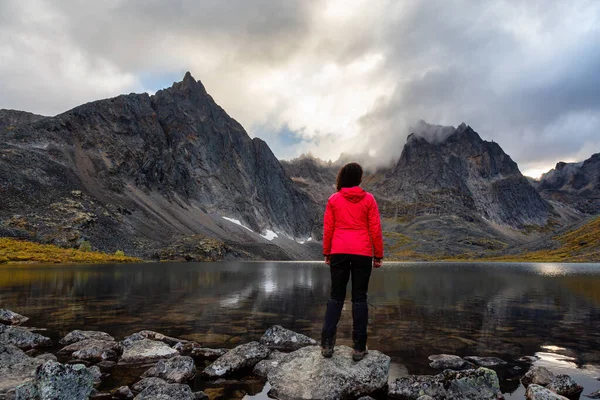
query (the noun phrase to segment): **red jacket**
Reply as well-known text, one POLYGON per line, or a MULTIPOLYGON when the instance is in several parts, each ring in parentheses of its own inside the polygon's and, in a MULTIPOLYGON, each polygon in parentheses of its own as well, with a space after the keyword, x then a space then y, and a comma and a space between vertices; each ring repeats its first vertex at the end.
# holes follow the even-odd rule
POLYGON ((383 258, 383 246, 382 233, 379 210, 375 199, 373 195, 356 186, 351 188, 343 188, 331 196, 328 201, 324 217, 323 255, 338 254, 352 254, 383 258))

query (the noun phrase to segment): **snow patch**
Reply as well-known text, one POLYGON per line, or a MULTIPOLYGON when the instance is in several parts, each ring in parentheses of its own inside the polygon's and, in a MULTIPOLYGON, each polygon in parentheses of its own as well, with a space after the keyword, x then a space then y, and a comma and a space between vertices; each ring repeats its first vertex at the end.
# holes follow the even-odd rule
POLYGON ((273 231, 267 229, 265 234, 263 236, 261 233, 261 237, 262 237, 270 241, 271 241, 279 236, 273 231))
POLYGON ((307 239, 303 240, 296 240, 296 242, 300 244, 304 244, 313 240, 312 237, 308 237, 307 239))
POLYGON ((233 223, 238 225, 248 230, 249 231, 253 232, 251 229, 243 225, 240 220, 238 220, 233 218, 225 217, 223 216, 222 218, 233 223))

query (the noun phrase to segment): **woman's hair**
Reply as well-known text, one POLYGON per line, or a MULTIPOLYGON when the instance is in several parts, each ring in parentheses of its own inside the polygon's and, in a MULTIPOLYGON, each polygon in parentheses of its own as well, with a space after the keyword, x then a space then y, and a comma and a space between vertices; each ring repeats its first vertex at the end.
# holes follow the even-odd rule
POLYGON ((347 188, 357 186, 361 184, 363 174, 363 170, 361 166, 357 163, 349 163, 342 167, 338 172, 336 186, 338 192, 343 188, 347 188))

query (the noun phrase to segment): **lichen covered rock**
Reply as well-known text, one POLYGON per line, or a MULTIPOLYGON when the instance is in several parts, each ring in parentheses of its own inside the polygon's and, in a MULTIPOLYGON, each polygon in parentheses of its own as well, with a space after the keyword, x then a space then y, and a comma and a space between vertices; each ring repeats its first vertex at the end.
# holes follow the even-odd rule
POLYGON ((313 346, 317 344, 315 340, 305 335, 294 332, 290 330, 286 329, 279 325, 275 325, 267 330, 260 340, 260 343, 272 349, 284 351, 294 351, 307 346, 313 346))
POLYGON ((45 347, 50 347, 52 343, 51 339, 42 335, 32 332, 28 329, 17 326, 8 326, 0 323, 0 344, 11 344, 23 350, 35 349, 45 347))
POLYGON ((265 346, 255 341, 238 346, 216 360, 203 371, 203 375, 213 378, 225 376, 241 370, 254 367, 258 362, 268 357, 271 351, 268 347, 265 346))
POLYGON ((531 384, 527 387, 526 396, 526 400, 568 400, 568 398, 560 395, 542 386, 535 384, 531 384))
POLYGON ((345 398, 354 398, 371 395, 383 391, 387 385, 390 363, 390 358, 380 352, 371 350, 361 362, 352 361, 352 349, 346 346, 336 346, 333 358, 326 358, 322 357, 319 346, 308 346, 286 355, 268 375, 268 381, 272 387, 269 394, 281 400, 292 399, 320 399, 329 400, 345 398))
POLYGON ((183 356, 176 356, 166 360, 160 360, 156 365, 145 372, 142 376, 143 378, 150 377, 155 377, 163 379, 170 383, 180 383, 188 381, 195 376, 196 372, 194 361, 191 357, 183 356))
POLYGON ((123 341, 121 344, 123 351, 122 355, 118 363, 121 365, 136 364, 147 364, 156 362, 161 359, 165 359, 173 357, 179 354, 177 351, 165 343, 158 341, 147 339, 142 339, 136 340, 131 338, 123 341))
POLYGON ((392 399, 409 400, 415 400, 424 395, 427 395, 435 399, 456 400, 495 400, 503 398, 500 390, 498 376, 493 370, 483 368, 460 371, 447 370, 440 374, 434 376, 414 375, 399 378, 389 384, 388 398, 392 399))
POLYGON ((93 373, 84 366, 80 364, 72 365, 65 365, 52 361, 48 361, 36 370, 35 378, 32 382, 16 388, 16 399, 47 400, 87 400, 92 392, 94 381, 93 373))
POLYGON ((59 343, 63 345, 70 345, 70 344, 89 339, 101 340, 106 341, 113 341, 115 340, 112 336, 107 333, 99 331, 90 331, 74 330, 61 339, 59 343))
POLYGON ((6 309, 0 309, 0 323, 10 325, 19 325, 24 322, 28 320, 29 318, 21 315, 10 310, 6 309))

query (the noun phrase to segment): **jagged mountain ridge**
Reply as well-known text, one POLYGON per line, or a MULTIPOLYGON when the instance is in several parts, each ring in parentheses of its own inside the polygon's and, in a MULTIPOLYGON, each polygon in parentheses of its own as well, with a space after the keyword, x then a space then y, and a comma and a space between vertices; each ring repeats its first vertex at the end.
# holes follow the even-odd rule
POLYGON ((3 109, 0 109, 0 132, 13 129, 17 126, 35 122, 43 119, 48 117, 40 115, 27 112, 23 111, 3 109))
POLYGON ((596 214, 600 213, 600 153, 596 153, 583 162, 573 163, 557 162, 555 168, 543 174, 535 184, 536 188, 544 198, 566 204, 583 213, 590 214, 596 214))
MULTIPOLYGON (((131 94, 85 104, 57 116, 33 121, 0 131, 0 188, 3 198, 0 215, 5 232, 25 231, 37 240, 66 245, 85 237, 101 250, 125 249, 130 253, 147 257, 152 249, 163 246, 178 236, 198 233, 241 244, 261 244, 260 237, 221 218, 225 216, 259 233, 270 230, 293 239, 304 240, 311 236, 319 237, 318 208, 289 178, 265 142, 257 138, 251 139, 240 124, 215 103, 200 81, 196 81, 188 72, 182 81, 151 96, 147 94, 131 94)), ((286 251, 276 252, 275 257, 285 257, 286 251)))

